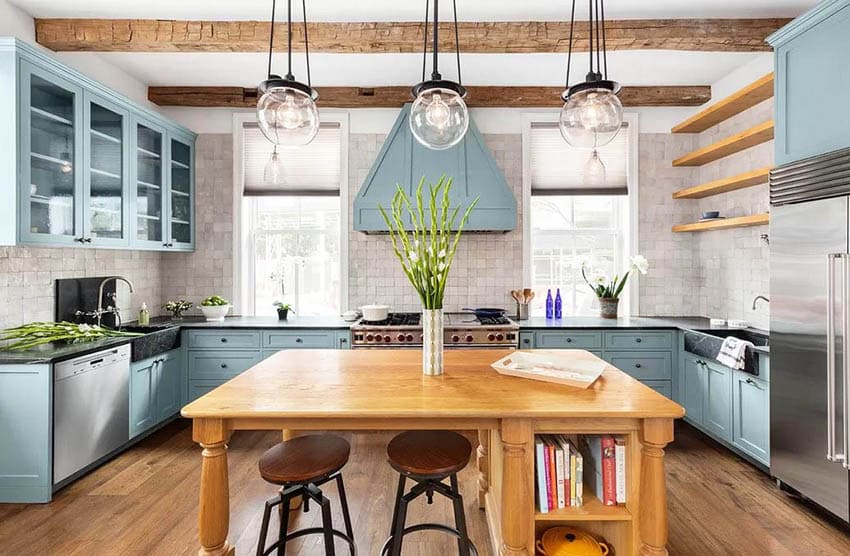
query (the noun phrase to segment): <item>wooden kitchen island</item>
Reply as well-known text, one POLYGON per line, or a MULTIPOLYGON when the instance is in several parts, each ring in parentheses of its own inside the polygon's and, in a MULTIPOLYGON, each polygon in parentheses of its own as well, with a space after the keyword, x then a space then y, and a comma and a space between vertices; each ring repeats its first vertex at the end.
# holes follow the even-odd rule
MULTIPOLYGON (((193 439, 203 447, 199 519, 200 555, 228 555, 236 552, 228 541, 229 513, 227 442, 234 430, 400 430, 423 429, 478 430, 481 443, 478 454, 481 498, 487 512, 494 554, 505 556, 534 556, 536 534, 554 525, 573 524, 606 539, 618 556, 666 555, 667 528, 664 448, 673 438, 673 420, 683 416, 684 408, 610 366, 588 390, 499 375, 489 365, 510 352, 506 350, 454 350, 445 352, 445 375, 429 378, 421 374, 421 352, 417 350, 291 350, 278 353, 183 408, 182 416, 193 419, 193 439), (541 433, 588 434, 617 434, 627 443, 627 505, 607 507, 586 492, 584 506, 536 514, 534 491, 534 435, 541 433)), ((593 358, 592 353, 571 349, 576 358, 593 358)))

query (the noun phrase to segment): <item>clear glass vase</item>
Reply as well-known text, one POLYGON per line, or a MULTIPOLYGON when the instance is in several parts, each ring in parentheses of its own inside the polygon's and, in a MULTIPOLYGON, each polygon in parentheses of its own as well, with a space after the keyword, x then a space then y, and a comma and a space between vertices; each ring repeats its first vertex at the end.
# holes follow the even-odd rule
POLYGON ((423 362, 423 374, 429 376, 438 376, 443 374, 444 320, 443 309, 423 309, 422 314, 423 338, 423 346, 422 350, 423 362))

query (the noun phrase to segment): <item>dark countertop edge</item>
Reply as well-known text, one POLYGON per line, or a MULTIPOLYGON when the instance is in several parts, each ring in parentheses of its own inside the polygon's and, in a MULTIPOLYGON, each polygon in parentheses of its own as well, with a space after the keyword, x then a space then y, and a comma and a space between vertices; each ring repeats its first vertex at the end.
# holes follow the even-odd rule
POLYGON ((74 344, 57 348, 51 352, 46 351, 42 354, 37 352, 0 352, 0 366, 54 364, 102 350, 117 347, 131 343, 132 338, 124 337, 79 344, 74 344))

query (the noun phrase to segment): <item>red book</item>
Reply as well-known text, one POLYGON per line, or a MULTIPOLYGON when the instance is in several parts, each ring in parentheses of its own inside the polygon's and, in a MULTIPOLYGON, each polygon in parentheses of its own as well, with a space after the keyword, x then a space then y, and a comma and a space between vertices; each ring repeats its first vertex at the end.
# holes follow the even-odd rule
POLYGON ((602 501, 605 506, 613 506, 617 504, 616 499, 616 458, 615 439, 611 436, 601 436, 601 443, 602 489, 602 501))
POLYGON ((558 505, 557 478, 557 463, 555 447, 553 440, 550 437, 548 440, 547 449, 550 456, 549 458, 551 486, 549 490, 550 494, 550 507, 557 509, 558 505))
POLYGON ((557 505, 553 506, 552 504, 553 484, 552 477, 550 471, 551 467, 550 465, 553 458, 550 445, 545 437, 543 437, 544 445, 544 466, 546 487, 546 491, 545 495, 547 499, 549 509, 557 508, 557 505))

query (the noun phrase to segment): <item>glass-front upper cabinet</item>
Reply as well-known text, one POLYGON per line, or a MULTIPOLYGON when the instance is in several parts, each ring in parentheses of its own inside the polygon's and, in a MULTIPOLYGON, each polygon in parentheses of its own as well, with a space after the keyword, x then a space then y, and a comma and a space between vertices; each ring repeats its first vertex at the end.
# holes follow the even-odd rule
POLYGON ((139 246, 160 249, 167 246, 165 222, 165 171, 164 164, 166 143, 164 130, 152 124, 137 121, 134 132, 135 146, 134 156, 136 161, 134 178, 135 198, 135 232, 134 243, 139 246))
POLYGON ((192 192, 193 177, 192 173, 193 163, 193 147, 191 141, 186 141, 171 137, 170 142, 169 195, 169 222, 170 234, 168 247, 179 249, 191 248, 193 244, 193 220, 194 216, 192 192))
POLYGON ((83 104, 81 88, 51 72, 37 67, 27 62, 21 62, 21 164, 22 176, 20 238, 28 243, 70 244, 87 242, 82 225, 83 201, 83 173, 82 124, 83 104))
POLYGON ((128 114, 116 105, 93 95, 86 95, 86 147, 87 161, 85 181, 86 207, 84 222, 86 241, 98 245, 129 246, 129 217, 126 200, 129 192, 127 140, 129 135, 127 124, 128 114))

